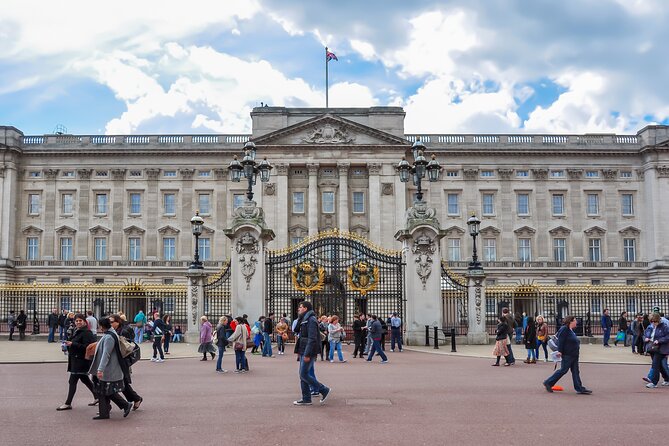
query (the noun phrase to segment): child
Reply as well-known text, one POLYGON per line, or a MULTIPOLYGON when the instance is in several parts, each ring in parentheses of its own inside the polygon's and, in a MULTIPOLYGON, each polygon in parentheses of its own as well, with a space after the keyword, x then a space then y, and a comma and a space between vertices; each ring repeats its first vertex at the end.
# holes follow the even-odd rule
POLYGON ((182 330, 180 325, 177 325, 175 328, 174 334, 173 335, 172 342, 183 342, 182 337, 182 330))

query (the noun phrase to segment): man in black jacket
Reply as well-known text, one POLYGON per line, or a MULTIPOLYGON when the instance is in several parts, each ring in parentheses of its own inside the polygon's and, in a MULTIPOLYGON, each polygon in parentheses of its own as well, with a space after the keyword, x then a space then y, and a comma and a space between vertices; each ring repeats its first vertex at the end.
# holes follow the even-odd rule
POLYGON ((273 357, 271 337, 274 329, 274 313, 270 313, 263 323, 262 332, 263 336, 262 357, 273 357))
POLYGON ((48 339, 48 343, 52 343, 55 342, 55 332, 58 326, 59 317, 58 310, 54 308, 51 314, 49 314, 47 322, 49 329, 48 339))
POLYGON ((59 340, 62 341, 66 340, 66 336, 65 334, 67 326, 66 322, 67 320, 67 310, 63 309, 62 309, 60 314, 58 318, 59 336, 59 340))
POLYGON ((313 370, 315 360, 320 351, 320 336, 317 320, 311 302, 305 301, 298 305, 298 313, 301 319, 298 324, 299 330, 299 336, 296 351, 300 360, 299 374, 302 394, 302 399, 293 402, 297 406, 311 405, 312 389, 316 392, 321 394, 320 404, 323 404, 331 393, 331 389, 318 381, 315 377, 313 370))

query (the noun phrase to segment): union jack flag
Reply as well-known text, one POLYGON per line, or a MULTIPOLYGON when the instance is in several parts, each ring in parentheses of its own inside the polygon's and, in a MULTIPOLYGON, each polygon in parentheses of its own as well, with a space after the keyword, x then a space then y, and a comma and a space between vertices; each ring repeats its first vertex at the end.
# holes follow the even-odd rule
POLYGON ((328 62, 332 60, 338 61, 338 59, 334 52, 328 51, 326 51, 326 61, 328 61, 328 62))

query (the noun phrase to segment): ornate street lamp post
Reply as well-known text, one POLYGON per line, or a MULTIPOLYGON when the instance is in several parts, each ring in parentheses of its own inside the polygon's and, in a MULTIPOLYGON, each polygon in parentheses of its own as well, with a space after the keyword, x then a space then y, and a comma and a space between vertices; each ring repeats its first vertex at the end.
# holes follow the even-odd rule
POLYGON ((243 157, 241 163, 238 160, 236 155, 228 167, 231 182, 240 182, 242 177, 246 178, 248 182, 247 192, 246 195, 248 200, 252 201, 254 195, 252 189, 256 181, 259 174, 261 182, 265 183, 269 181, 270 175, 270 171, 272 168, 265 157, 260 163, 256 163, 256 147, 253 142, 249 141, 244 145, 243 152, 243 157))
POLYGON ((192 232, 195 238, 195 246, 194 259, 189 268, 192 269, 203 269, 203 265, 199 258, 199 237, 202 233, 204 221, 202 217, 199 216, 199 211, 196 211, 196 215, 191 218, 190 222, 192 226, 192 232))
POLYGON ((469 232, 473 239, 473 247, 472 260, 469 264, 468 269, 471 270, 481 270, 483 269, 481 264, 478 260, 476 246, 476 238, 480 232, 480 225, 481 221, 473 213, 472 216, 468 219, 467 223, 469 230, 469 232))
POLYGON ((426 147, 419 139, 412 146, 414 162, 413 166, 409 163, 404 156, 397 167, 401 182, 408 182, 411 176, 414 186, 418 187, 416 197, 418 202, 422 202, 423 198, 422 179, 427 175, 429 182, 435 182, 439 180, 442 168, 433 154, 429 163, 424 155, 426 147))

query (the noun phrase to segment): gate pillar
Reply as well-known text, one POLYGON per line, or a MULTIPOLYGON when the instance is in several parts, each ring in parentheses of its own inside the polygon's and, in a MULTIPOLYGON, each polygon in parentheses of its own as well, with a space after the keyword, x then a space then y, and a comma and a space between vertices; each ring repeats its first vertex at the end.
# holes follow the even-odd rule
POLYGON ((440 239, 445 236, 445 231, 441 230, 434 208, 427 208, 427 203, 420 201, 416 201, 413 206, 407 210, 406 228, 397 232, 394 237, 402 243, 407 265, 405 276, 406 294, 407 298, 406 307, 406 339, 408 345, 425 345, 425 326, 436 326, 441 329, 443 325, 443 318, 441 288, 441 268, 440 239))
POLYGON ((186 275, 188 279, 186 311, 187 317, 187 329, 185 335, 186 342, 191 343, 199 343, 200 318, 204 313, 204 284, 207 276, 203 269, 189 269, 186 275))
POLYGON ((486 328, 486 306, 485 283, 485 274, 483 270, 471 270, 467 272, 468 288, 468 327, 467 340, 469 345, 481 345, 488 344, 489 340, 486 328))
POLYGON ((232 226, 223 231, 232 240, 232 247, 230 261, 231 274, 230 278, 231 294, 231 309, 233 317, 247 314, 250 320, 255 320, 265 312, 264 300, 266 284, 264 262, 267 243, 274 239, 274 232, 266 227, 263 210, 252 201, 246 200, 243 205, 235 210, 232 226))

